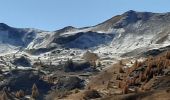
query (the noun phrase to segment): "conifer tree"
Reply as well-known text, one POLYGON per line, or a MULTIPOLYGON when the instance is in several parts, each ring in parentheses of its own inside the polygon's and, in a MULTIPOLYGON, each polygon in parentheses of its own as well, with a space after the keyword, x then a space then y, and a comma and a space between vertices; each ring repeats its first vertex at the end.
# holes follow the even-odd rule
POLYGON ((127 94, 128 92, 128 90, 129 86, 127 84, 123 89, 123 94, 127 94))
POLYGON ((25 96, 24 93, 24 91, 22 90, 18 91, 17 91, 15 96, 18 98, 21 98, 25 96))
POLYGON ((0 100, 8 100, 7 94, 4 90, 3 93, 1 96, 0 100))
POLYGON ((32 89, 32 98, 37 98, 39 96, 39 92, 37 87, 36 84, 33 84, 32 89))

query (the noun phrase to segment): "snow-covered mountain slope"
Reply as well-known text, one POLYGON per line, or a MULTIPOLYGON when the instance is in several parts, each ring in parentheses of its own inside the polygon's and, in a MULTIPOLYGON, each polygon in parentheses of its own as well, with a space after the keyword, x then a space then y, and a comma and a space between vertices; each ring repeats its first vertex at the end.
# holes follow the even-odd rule
POLYGON ((148 50, 154 48, 158 48, 170 45, 170 37, 169 35, 170 31, 169 26, 170 28, 170 13, 160 13, 140 12, 136 12, 131 10, 121 15, 118 15, 102 23, 95 26, 82 28, 77 28, 69 26, 59 30, 51 32, 41 31, 29 29, 18 29, 3 25, 0 25, 1 30, 0 31, 1 32, 0 37, 0 41, 2 41, 0 45, 3 45, 7 47, 5 48, 10 48, 10 46, 18 47, 19 46, 23 47, 28 50, 33 50, 39 52, 39 51, 46 52, 52 50, 56 48, 67 48, 83 50, 90 49, 96 52, 110 53, 114 54, 116 53, 120 54, 129 52, 134 51, 136 51, 136 53, 148 50))
POLYGON ((25 28, 25 29, 18 28, 14 28, 7 25, 3 23, 0 23, 0 53, 5 53, 19 50, 19 49, 27 47, 28 44, 30 44, 38 32, 40 32, 40 30, 32 29, 25 28))
MULTIPOLYGON (((76 48, 80 49, 93 48, 97 46, 99 48, 96 50, 105 49, 109 51, 107 52, 123 53, 131 51, 137 49, 145 50, 149 48, 153 48, 157 47, 166 46, 170 44, 169 40, 170 40, 169 36, 170 28, 169 30, 170 22, 170 13, 157 13, 141 12, 129 11, 121 15, 116 16, 102 23, 95 26, 80 29, 72 27, 67 27, 52 33, 46 40, 49 42, 46 42, 44 46, 56 45, 55 46, 61 45, 65 47, 76 48)), ((38 45, 35 46, 38 47, 38 45)))

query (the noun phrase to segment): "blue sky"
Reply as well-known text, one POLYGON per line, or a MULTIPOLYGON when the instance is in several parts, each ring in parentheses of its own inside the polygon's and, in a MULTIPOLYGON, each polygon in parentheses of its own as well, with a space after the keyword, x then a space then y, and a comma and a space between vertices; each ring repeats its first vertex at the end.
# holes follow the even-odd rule
POLYGON ((64 27, 67 26, 84 27, 92 25, 95 25, 104 21, 114 16, 115 15, 120 14, 129 10, 143 11, 156 12, 170 12, 170 0, 0 0, 0 21, 1 23, 5 23, 11 26, 15 27, 26 28, 24 27, 36 28, 46 30, 56 30, 64 27))

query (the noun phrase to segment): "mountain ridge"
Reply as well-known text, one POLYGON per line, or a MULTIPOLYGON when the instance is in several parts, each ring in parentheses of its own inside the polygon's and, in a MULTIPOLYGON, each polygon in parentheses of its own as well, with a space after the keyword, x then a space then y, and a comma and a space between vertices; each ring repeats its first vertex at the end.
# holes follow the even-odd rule
MULTIPOLYGON (((169 42, 169 33, 170 31, 168 27, 170 24, 170 13, 159 13, 143 12, 139 12, 131 10, 119 15, 115 16, 101 23, 94 26, 81 28, 76 28, 72 26, 68 26, 62 29, 61 29, 54 31, 41 31, 37 29, 21 28, 12 28, 9 26, 3 23, 0 26, 0 28, 5 28, 9 29, 7 30, 10 34, 14 33, 17 37, 16 38, 20 36, 22 42, 25 44, 24 48, 21 44, 19 46, 23 47, 23 48, 28 49, 35 49, 48 48, 52 46, 53 48, 62 47, 68 47, 81 49, 85 49, 96 48, 96 43, 99 42, 99 45, 97 45, 97 48, 102 49, 106 48, 111 47, 111 50, 107 52, 109 52, 112 50, 115 52, 119 51, 121 53, 125 53, 134 50, 138 48, 143 48, 148 47, 153 48, 157 47, 157 48, 161 47, 165 45, 169 45, 168 40, 169 42), (114 36, 110 42, 107 42, 107 39, 104 39, 110 37, 111 35, 114 36), (70 43, 66 42, 63 42, 66 40, 71 40, 70 43), (89 34, 94 34, 97 33, 96 36, 91 35, 89 34), (100 38, 103 43, 98 41, 100 38), (83 35, 78 36, 78 34, 82 34, 83 32, 83 35), (104 35, 99 35, 104 32, 104 35), (82 44, 83 42, 84 46, 82 47, 81 43, 82 44), (68 45, 74 45, 73 47, 68 45), (131 40, 129 40, 133 38, 135 39, 131 40), (62 40, 59 42, 60 38, 62 40), (86 41, 90 43, 85 43, 86 41), (104 47, 102 47, 103 44, 104 43, 104 47), (10 30, 14 30, 14 32, 12 31, 10 30), (74 36, 74 39, 70 39, 73 38, 74 36), (29 38, 31 39, 26 39, 29 38), (88 45, 91 44, 93 45, 88 45), (102 39, 103 36, 103 40, 102 39)), ((100 51, 96 49, 95 51, 100 51)))

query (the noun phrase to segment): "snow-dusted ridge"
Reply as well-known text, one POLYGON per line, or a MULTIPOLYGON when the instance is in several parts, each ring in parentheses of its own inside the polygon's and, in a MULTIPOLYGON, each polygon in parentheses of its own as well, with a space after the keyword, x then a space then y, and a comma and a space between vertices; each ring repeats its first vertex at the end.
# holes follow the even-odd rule
POLYGON ((118 55, 138 49, 139 53, 140 51, 154 48, 158 48, 170 45, 170 39, 169 35, 170 31, 169 26, 170 28, 170 13, 159 13, 141 12, 137 12, 132 10, 124 13, 125 14, 115 16, 108 20, 95 26, 83 28, 77 28, 70 26, 64 28, 56 31, 51 32, 34 29, 21 29, 8 27, 4 24, 0 24, 0 46, 6 49, 0 49, 0 52, 3 53, 8 52, 12 50, 19 50, 16 48, 23 48, 28 50, 30 49, 39 50, 43 49, 43 51, 47 52, 56 48, 68 48, 72 49, 86 51, 88 48, 95 52, 99 52, 104 54, 106 53, 110 53, 114 55, 118 55))

